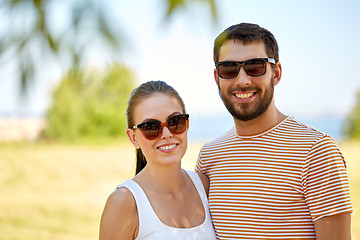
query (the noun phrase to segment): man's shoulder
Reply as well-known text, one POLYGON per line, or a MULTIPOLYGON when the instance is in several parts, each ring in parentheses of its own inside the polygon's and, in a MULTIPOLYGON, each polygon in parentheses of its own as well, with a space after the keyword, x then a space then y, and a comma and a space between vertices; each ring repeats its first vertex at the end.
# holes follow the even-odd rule
POLYGON ((328 136, 327 134, 307 124, 297 120, 293 117, 288 117, 279 127, 274 130, 278 134, 291 135, 297 138, 318 139, 324 138, 324 137, 328 136))
POLYGON ((285 143, 290 142, 296 143, 301 142, 305 142, 313 144, 325 138, 333 139, 332 137, 321 131, 309 125, 297 120, 293 116, 288 116, 285 120, 278 125, 266 132, 253 136, 246 138, 242 138, 237 136, 236 131, 234 127, 218 137, 204 144, 200 152, 217 151, 223 148, 227 148, 233 144, 236 144, 248 139, 257 140, 253 142, 262 141, 260 142, 276 141, 276 142, 280 141, 285 143))

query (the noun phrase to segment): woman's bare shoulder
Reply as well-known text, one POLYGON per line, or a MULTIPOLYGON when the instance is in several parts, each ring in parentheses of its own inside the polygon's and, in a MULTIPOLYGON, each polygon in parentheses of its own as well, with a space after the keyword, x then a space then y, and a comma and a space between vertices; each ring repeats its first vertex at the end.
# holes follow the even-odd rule
POLYGON ((120 187, 110 194, 107 200, 102 216, 100 226, 100 239, 118 239, 119 235, 123 237, 120 239, 134 239, 135 234, 137 233, 138 223, 138 217, 136 203, 134 198, 130 190, 125 187, 120 187))

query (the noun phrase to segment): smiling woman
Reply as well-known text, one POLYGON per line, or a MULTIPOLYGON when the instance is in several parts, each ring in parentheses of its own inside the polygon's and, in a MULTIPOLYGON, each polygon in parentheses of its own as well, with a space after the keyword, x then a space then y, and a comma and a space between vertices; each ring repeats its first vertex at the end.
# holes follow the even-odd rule
POLYGON ((128 104, 127 113, 127 121, 128 125, 127 134, 137 153, 137 162, 136 176, 119 185, 115 191, 109 196, 103 212, 100 227, 100 240, 115 239, 139 239, 198 239, 211 240, 216 238, 210 216, 207 199, 208 187, 208 179, 203 175, 190 171, 183 170, 180 165, 187 148, 187 133, 189 116, 185 111, 185 106, 177 91, 163 81, 150 81, 141 85, 133 91, 128 104))
POLYGON ((134 122, 141 123, 126 131, 131 141, 137 150, 143 152, 146 157, 147 161, 153 163, 148 168, 158 167, 157 164, 174 164, 181 165, 180 161, 186 152, 187 144, 187 133, 184 132, 187 130, 187 122, 186 117, 189 115, 182 115, 183 111, 183 108, 177 99, 171 96, 161 93, 156 93, 142 101, 134 111, 134 122))

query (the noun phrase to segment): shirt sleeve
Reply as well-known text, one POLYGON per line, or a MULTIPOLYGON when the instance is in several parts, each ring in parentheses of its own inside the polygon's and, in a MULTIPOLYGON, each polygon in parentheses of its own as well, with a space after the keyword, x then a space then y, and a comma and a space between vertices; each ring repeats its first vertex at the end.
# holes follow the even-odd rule
POLYGON ((347 212, 352 212, 352 207, 350 199, 350 195, 348 179, 346 169, 346 163, 342 154, 336 144, 334 139, 328 136, 325 136, 317 141, 310 150, 306 158, 302 175, 302 181, 305 200, 309 208, 313 221, 319 220, 324 217, 347 212))
POLYGON ((195 167, 195 171, 200 173, 204 173, 203 168, 202 159, 201 157, 201 153, 202 149, 201 149, 199 154, 197 162, 195 167))

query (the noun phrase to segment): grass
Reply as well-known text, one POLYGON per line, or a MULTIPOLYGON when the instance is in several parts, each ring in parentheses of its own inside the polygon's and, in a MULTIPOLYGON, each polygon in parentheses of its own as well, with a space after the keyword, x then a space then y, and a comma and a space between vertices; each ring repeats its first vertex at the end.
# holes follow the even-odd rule
POLYGON ((360 167, 360 142, 347 142, 339 145, 340 148, 346 160, 347 164, 347 170, 349 179, 351 199, 353 208, 352 219, 352 240, 360 240, 360 211, 359 213, 360 207, 360 177, 359 173, 360 167))
MULTIPOLYGON (((107 197, 117 185, 127 179, 132 177, 135 169, 134 158, 134 148, 128 143, 122 141, 108 144, 72 145, 41 143, 36 144, 26 143, 0 144, 0 240, 50 239, 55 240, 77 240, 98 239, 98 231, 101 214, 107 197)), ((360 143, 346 142, 339 145, 347 161, 351 194, 354 211, 352 215, 352 224, 353 240, 360 240, 360 215, 357 211, 360 206, 360 176, 357 172, 360 165, 360 143)), ((198 152, 202 144, 191 144, 183 160, 183 167, 187 169, 194 169, 198 152)))

